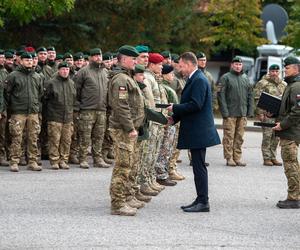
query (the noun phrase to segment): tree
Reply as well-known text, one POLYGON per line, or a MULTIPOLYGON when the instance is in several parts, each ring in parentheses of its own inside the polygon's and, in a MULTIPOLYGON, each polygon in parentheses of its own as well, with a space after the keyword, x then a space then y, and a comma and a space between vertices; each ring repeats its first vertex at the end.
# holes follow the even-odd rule
POLYGON ((214 51, 218 52, 219 51, 231 50, 232 57, 237 50, 246 53, 251 53, 255 50, 256 46, 261 45, 267 41, 261 37, 262 29, 262 20, 260 19, 261 9, 261 5, 259 0, 238 1, 236 0, 212 0, 209 5, 209 11, 211 15, 209 19, 211 26, 211 30, 209 34, 201 40, 212 42, 214 45, 214 51))

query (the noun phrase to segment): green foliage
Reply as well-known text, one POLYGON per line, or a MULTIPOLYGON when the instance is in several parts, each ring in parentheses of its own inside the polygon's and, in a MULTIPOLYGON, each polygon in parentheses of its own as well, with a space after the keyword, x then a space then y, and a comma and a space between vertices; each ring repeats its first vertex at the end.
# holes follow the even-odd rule
POLYGON ((261 37, 262 27, 262 20, 260 19, 261 9, 260 1, 256 0, 239 1, 235 0, 211 0, 209 7, 209 12, 212 14, 209 20, 212 26, 209 34, 201 40, 214 43, 214 51, 218 51, 231 50, 233 55, 237 49, 238 50, 247 53, 251 53, 257 46, 267 42, 261 37))
POLYGON ((47 17, 56 16, 66 11, 70 11, 73 8, 75 0, 2 0, 0 3, 0 26, 3 26, 5 22, 4 20, 16 19, 21 25, 28 23, 34 20, 39 17, 47 17))

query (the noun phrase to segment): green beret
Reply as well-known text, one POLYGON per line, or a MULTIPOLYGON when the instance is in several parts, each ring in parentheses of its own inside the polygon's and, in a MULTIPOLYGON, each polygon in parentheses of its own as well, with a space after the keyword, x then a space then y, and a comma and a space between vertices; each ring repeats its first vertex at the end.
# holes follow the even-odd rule
POLYGON ((106 52, 104 53, 102 58, 104 59, 102 60, 110 60, 114 57, 113 56, 111 52, 106 52))
POLYGON ((63 60, 63 55, 62 54, 57 54, 56 57, 55 61, 56 60, 63 60))
POLYGON ((16 51, 17 50, 12 49, 8 49, 7 51, 6 49, 6 52, 10 52, 11 54, 15 55, 16 51))
POLYGON ((286 66, 294 64, 300 64, 300 60, 298 58, 291 56, 290 56, 284 59, 284 66, 286 66))
POLYGON ((206 58, 206 57, 205 53, 201 52, 200 52, 196 55, 197 59, 199 59, 206 58))
POLYGON ((269 70, 279 70, 280 69, 279 65, 275 64, 271 64, 273 65, 270 65, 269 70))
POLYGON ((118 53, 119 53, 126 56, 136 57, 139 56, 139 52, 137 51, 135 47, 128 45, 124 45, 122 46, 118 49, 118 53))
POLYGON ((89 55, 85 54, 84 53, 84 58, 85 60, 89 60, 89 55))
POLYGON ((28 59, 32 59, 32 57, 31 53, 27 52, 23 52, 21 56, 21 59, 27 58, 28 59))
POLYGON ((181 57, 177 54, 171 54, 171 58, 173 62, 174 61, 176 63, 178 63, 180 58, 181 57))
POLYGON ((237 62, 242 63, 242 58, 238 56, 236 56, 232 59, 232 63, 237 62))
POLYGON ((74 61, 76 61, 80 59, 83 59, 84 58, 84 54, 82 52, 78 52, 74 54, 74 61))
POLYGON ((36 51, 37 53, 42 52, 47 52, 47 49, 44 47, 39 47, 36 51))
POLYGON ((113 58, 117 58, 118 53, 114 52, 112 54, 113 58))
POLYGON ((146 68, 142 65, 138 64, 136 65, 135 66, 134 73, 144 73, 145 69, 146 68))
POLYGON ((70 52, 66 52, 63 57, 64 61, 66 58, 73 58, 72 54, 70 52))
POLYGON ((0 50, 0 55, 4 55, 5 51, 1 49, 0 50))
POLYGON ((4 55, 6 59, 7 58, 13 58, 14 56, 14 54, 8 51, 6 51, 4 55))
POLYGON ((58 69, 59 69, 63 67, 65 67, 69 68, 69 66, 67 62, 61 62, 60 64, 59 62, 58 69))
POLYGON ((144 45, 138 45, 134 48, 140 53, 148 53, 149 51, 149 47, 144 45))
POLYGON ((101 49, 99 48, 95 48, 91 49, 89 53, 91 57, 92 56, 97 55, 101 55, 102 53, 101 49))
POLYGON ((47 51, 56 51, 54 47, 53 46, 49 46, 48 48, 47 46, 47 51))
POLYGON ((35 52, 30 52, 30 53, 32 57, 32 58, 37 57, 37 53, 35 52))
POLYGON ((25 50, 21 49, 22 50, 17 50, 16 53, 17 56, 21 56, 24 52, 27 52, 25 50))
POLYGON ((170 51, 166 50, 167 51, 162 51, 160 54, 166 59, 167 58, 171 58, 171 54, 170 51))

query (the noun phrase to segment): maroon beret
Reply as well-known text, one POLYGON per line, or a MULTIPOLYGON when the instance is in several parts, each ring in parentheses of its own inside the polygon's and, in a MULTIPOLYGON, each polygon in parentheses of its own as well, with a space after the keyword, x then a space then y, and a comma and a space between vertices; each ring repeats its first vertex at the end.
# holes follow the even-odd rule
POLYGON ((157 64, 163 62, 164 58, 163 56, 158 53, 149 53, 149 63, 152 63, 157 64))

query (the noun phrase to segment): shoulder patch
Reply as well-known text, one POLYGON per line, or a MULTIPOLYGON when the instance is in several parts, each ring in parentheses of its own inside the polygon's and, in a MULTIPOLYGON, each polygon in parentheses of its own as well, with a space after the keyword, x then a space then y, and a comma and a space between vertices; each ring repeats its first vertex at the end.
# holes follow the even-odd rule
POLYGON ((123 100, 128 98, 128 92, 126 87, 124 86, 119 86, 119 92, 118 90, 119 94, 118 92, 119 98, 119 99, 123 100))

